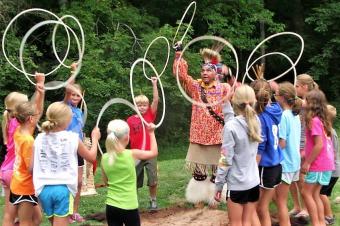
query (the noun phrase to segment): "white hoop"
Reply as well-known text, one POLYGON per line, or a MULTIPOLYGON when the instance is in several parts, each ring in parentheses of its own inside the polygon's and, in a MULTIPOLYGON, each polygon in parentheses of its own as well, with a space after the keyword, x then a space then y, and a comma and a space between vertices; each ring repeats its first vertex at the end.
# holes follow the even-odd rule
MULTIPOLYGON (((212 36, 200 36, 190 41, 183 49, 180 55, 178 60, 180 60, 182 57, 187 48, 194 43, 199 41, 206 40, 213 40, 218 41, 224 44, 229 47, 232 51, 235 57, 236 65, 236 70, 235 79, 234 83, 232 87, 234 87, 237 81, 239 72, 239 66, 238 57, 236 51, 232 45, 227 41, 224 39, 220 37, 212 36)), ((190 102, 195 105, 203 107, 206 107, 211 106, 209 107, 215 106, 222 103, 225 97, 218 101, 216 101, 212 103, 205 103, 199 102, 195 100, 188 96, 188 95, 183 89, 179 80, 179 74, 178 76, 179 70, 178 63, 176 69, 176 74, 177 84, 183 96, 190 102)))
MULTIPOLYGON (((78 19, 75 17, 71 15, 65 15, 60 18, 61 21, 66 18, 70 18, 74 20, 77 24, 80 30, 81 36, 82 49, 81 52, 82 56, 84 55, 85 45, 85 37, 83 29, 78 19)), ((68 66, 63 63, 64 62, 64 58, 63 61, 61 61, 57 53, 55 45, 55 39, 56 31, 58 27, 59 24, 56 24, 53 30, 52 37, 52 46, 54 54, 56 58, 60 64, 67 68, 70 68, 70 66, 68 66)), ((67 50, 65 54, 65 59, 68 55, 70 43, 70 38, 68 38, 68 46, 67 50)), ((79 62, 80 61, 76 62, 79 63, 79 62)))
MULTIPOLYGON (((38 8, 33 8, 31 9, 25 10, 16 15, 9 23, 6 28, 3 35, 2 40, 2 48, 3 54, 8 63, 15 69, 20 72, 25 74, 25 72, 21 70, 12 63, 7 56, 5 49, 5 42, 7 33, 14 21, 22 15, 30 12, 37 11, 44 12, 51 15, 60 21, 60 18, 55 14, 47 10, 38 8)), ((66 28, 64 22, 62 25, 64 26, 68 37, 68 42, 67 53, 68 53, 70 45, 69 41, 70 41, 69 33, 67 28, 66 28)), ((60 64, 48 73, 45 73, 45 77, 46 76, 53 73, 54 72, 62 65, 60 64)), ((66 60, 67 56, 67 54, 66 53, 62 61, 63 62, 66 60)), ((29 75, 34 76, 33 74, 29 74, 29 75)))
MULTIPOLYGON (((153 43, 159 39, 161 39, 161 38, 165 40, 167 44, 168 48, 168 53, 167 57, 166 62, 162 71, 158 76, 161 77, 161 76, 164 72, 168 64, 169 59, 170 55, 170 46, 169 42, 167 38, 163 36, 160 36, 158 37, 153 40, 152 41, 147 48, 145 53, 144 56, 144 60, 146 60, 146 57, 149 50, 153 43)), ((145 77, 149 80, 150 80, 152 79, 148 77, 145 70, 145 61, 143 61, 143 72, 145 77)))
MULTIPOLYGON (((252 66, 259 60, 267 56, 274 55, 280 55, 285 57, 290 63, 293 67, 294 79, 294 86, 296 83, 297 74, 295 66, 293 66, 294 64, 290 57, 289 58, 286 54, 279 52, 271 52, 266 54, 265 54, 259 57, 252 62, 252 64, 245 70, 249 71, 252 66)), ((249 73, 245 73, 242 80, 242 84, 244 83, 246 76, 252 81, 254 81, 254 79, 249 76, 249 73)), ((286 74, 282 74, 274 78, 267 80, 270 81, 274 81, 280 78, 286 74)))
MULTIPOLYGON (((124 99, 120 98, 112 98, 104 104, 99 114, 97 119, 96 126, 97 127, 99 128, 99 123, 101 119, 103 114, 108 107, 112 105, 117 103, 124 104, 131 108, 132 109, 137 113, 137 111, 134 105, 128 101, 124 99)), ((146 139, 146 133, 145 126, 142 122, 143 132, 142 150, 143 149, 145 149, 146 139)), ((103 155, 103 152, 101 148, 99 142, 98 144, 98 148, 101 154, 103 155)), ((141 118, 142 120, 142 117, 141 118)))
POLYGON ((32 27, 25 35, 22 40, 20 47, 19 55, 19 59, 22 70, 22 71, 31 84, 35 85, 35 83, 30 79, 28 75, 32 75, 25 71, 23 60, 23 54, 24 46, 26 42, 28 37, 37 29, 42 26, 48 24, 59 24, 63 25, 66 29, 69 29, 74 36, 77 44, 79 56, 78 64, 76 70, 67 81, 64 82, 64 83, 54 87, 46 88, 48 90, 52 90, 60 88, 66 86, 68 82, 74 80, 76 76, 79 72, 81 67, 82 55, 82 51, 78 38, 75 33, 69 26, 65 24, 61 21, 49 20, 44 21, 40 22, 32 27))
POLYGON ((135 99, 133 85, 132 80, 133 82, 132 76, 133 78, 133 72, 136 65, 140 62, 144 62, 148 64, 151 67, 155 74, 158 80, 162 95, 163 101, 163 109, 162 116, 158 124, 154 125, 157 129, 162 123, 164 119, 165 115, 165 99, 164 90, 161 82, 160 77, 157 72, 153 65, 147 60, 143 59, 144 58, 140 58, 136 60, 131 67, 130 72, 130 86, 133 103, 136 109, 137 115, 141 118, 142 122, 146 124, 146 125, 150 125, 149 124, 142 116, 139 110, 138 109, 135 99))
POLYGON ((179 29, 180 28, 187 13, 193 4, 194 6, 194 8, 193 13, 187 28, 180 41, 180 42, 184 42, 183 41, 190 27, 192 22, 195 15, 196 9, 196 2, 194 1, 190 3, 190 4, 185 11, 181 19, 180 24, 179 24, 174 37, 172 42, 172 46, 175 47, 175 40, 177 36, 179 29))
MULTIPOLYGON (((291 67, 284 72, 277 76, 278 78, 281 77, 286 74, 296 66, 300 59, 304 50, 304 41, 302 37, 298 34, 293 32, 282 32, 270 36, 266 38, 257 45, 251 53, 248 58, 246 65, 246 69, 250 68, 249 67, 249 62, 251 58, 255 52, 262 44, 271 39, 278 36, 285 35, 291 35, 295 36, 299 38, 301 42, 301 48, 300 53, 298 57, 291 67)), ((248 72, 248 70, 245 71, 247 72, 245 72, 250 79, 250 76, 248 72)))

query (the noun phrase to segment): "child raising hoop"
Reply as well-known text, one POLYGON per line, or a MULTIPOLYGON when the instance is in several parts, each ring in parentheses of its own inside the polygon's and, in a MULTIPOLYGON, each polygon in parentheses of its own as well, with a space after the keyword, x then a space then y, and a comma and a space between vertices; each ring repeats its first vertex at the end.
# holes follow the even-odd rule
POLYGON ((53 226, 63 226, 69 224, 68 216, 73 213, 73 199, 77 192, 78 170, 77 159, 77 154, 91 162, 96 161, 97 147, 98 141, 100 137, 100 132, 98 128, 93 129, 91 136, 92 138, 92 147, 89 151, 79 138, 77 133, 71 132, 66 130, 72 118, 72 112, 68 105, 61 102, 55 102, 49 106, 46 113, 47 119, 42 125, 43 132, 36 137, 34 144, 34 149, 33 177, 35 190, 44 211, 53 226))
POLYGON ((107 222, 109 226, 136 226, 140 226, 140 219, 138 211, 138 206, 136 180, 135 159, 150 159, 156 157, 158 154, 157 144, 154 132, 154 126, 152 123, 149 127, 150 143, 150 151, 145 151, 138 149, 125 149, 129 142, 129 126, 125 121, 116 119, 108 123, 106 143, 105 143, 107 152, 102 157, 101 163, 104 182, 108 185, 108 190, 106 202, 106 214, 107 222))

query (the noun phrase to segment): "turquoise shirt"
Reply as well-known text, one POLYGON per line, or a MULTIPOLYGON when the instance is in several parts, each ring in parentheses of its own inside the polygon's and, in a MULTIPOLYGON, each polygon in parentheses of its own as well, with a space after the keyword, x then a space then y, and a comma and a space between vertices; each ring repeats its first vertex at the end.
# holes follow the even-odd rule
POLYGON ((101 163, 105 173, 108 179, 108 189, 106 203, 108 205, 127 210, 137 209, 138 205, 136 179, 135 163, 130 150, 127 149, 120 153, 116 154, 115 158, 111 166, 109 163, 109 154, 105 153, 102 157, 101 163))
POLYGON ((283 159, 281 163, 282 165, 282 172, 286 173, 299 171, 301 159, 300 156, 300 148, 301 128, 301 124, 300 120, 299 115, 294 116, 291 110, 284 110, 282 114, 281 121, 279 125, 279 138, 286 140, 286 148, 282 149, 283 155, 283 159))

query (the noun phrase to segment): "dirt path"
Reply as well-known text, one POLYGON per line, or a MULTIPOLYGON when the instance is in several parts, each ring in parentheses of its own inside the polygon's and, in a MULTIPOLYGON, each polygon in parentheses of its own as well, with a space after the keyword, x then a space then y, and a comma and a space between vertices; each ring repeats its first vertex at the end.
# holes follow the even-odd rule
POLYGON ((164 225, 179 226, 227 226, 228 221, 227 216, 227 212, 225 211, 206 208, 200 209, 191 209, 180 207, 171 207, 173 208, 163 209, 155 213, 143 212, 141 214, 141 218, 142 226, 160 226, 164 225))

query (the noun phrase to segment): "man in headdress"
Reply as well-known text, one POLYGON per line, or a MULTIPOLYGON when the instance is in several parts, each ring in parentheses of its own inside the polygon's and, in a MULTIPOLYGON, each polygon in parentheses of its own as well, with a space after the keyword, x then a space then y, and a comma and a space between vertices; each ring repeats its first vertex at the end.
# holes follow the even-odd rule
POLYGON ((219 159, 222 140, 222 131, 224 123, 222 111, 222 101, 231 88, 228 84, 217 81, 217 65, 220 61, 220 56, 218 52, 210 49, 204 49, 200 52, 204 60, 201 70, 201 78, 196 80, 191 77, 188 73, 188 66, 186 61, 182 58, 179 59, 181 52, 176 48, 176 57, 173 66, 174 75, 176 76, 177 66, 179 79, 186 93, 195 101, 205 103, 213 103, 220 102, 216 105, 211 107, 204 107, 192 104, 192 110, 190 131, 189 146, 186 158, 187 167, 191 170, 193 178, 190 181, 186 190, 186 198, 188 202, 200 205, 207 202, 213 206, 214 200, 214 184, 215 173, 219 159))

